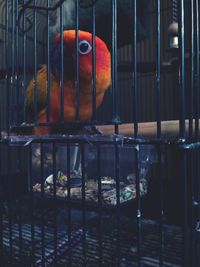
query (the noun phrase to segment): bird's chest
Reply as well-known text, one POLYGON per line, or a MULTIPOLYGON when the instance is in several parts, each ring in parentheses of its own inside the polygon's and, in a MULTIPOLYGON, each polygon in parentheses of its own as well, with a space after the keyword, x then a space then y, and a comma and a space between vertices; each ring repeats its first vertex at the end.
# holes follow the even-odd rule
POLYGON ((92 93, 90 94, 84 94, 80 89, 79 92, 75 89, 71 90, 67 90, 67 88, 57 88, 54 92, 51 97, 51 103, 52 111, 57 118, 58 114, 61 114, 62 110, 64 111, 64 117, 66 121, 74 121, 78 116, 80 120, 85 120, 89 119, 92 114, 92 93))

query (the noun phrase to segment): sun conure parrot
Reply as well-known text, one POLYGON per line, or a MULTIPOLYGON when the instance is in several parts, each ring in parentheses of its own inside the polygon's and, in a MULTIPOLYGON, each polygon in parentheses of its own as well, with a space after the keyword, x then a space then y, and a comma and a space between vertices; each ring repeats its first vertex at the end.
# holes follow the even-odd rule
MULTIPOLYGON (((92 64, 92 34, 84 31, 78 31, 79 74, 80 94, 79 110, 80 114, 80 121, 84 122, 90 119, 93 111, 92 106, 93 93, 92 64)), ((76 39, 76 30, 67 30, 63 32, 63 56, 64 98, 64 118, 65 122, 74 122, 76 118, 76 39)), ((52 53, 51 60, 50 87, 50 122, 53 123, 61 121, 61 87, 60 83, 61 75, 61 67, 60 38, 60 34, 57 34, 55 38, 55 46, 52 53)), ((101 39, 96 36, 95 38, 96 54, 96 108, 98 108, 102 102, 105 92, 111 84, 111 58, 110 53, 105 43, 101 39)), ((37 121, 39 123, 47 123, 47 68, 45 64, 37 73, 38 107, 39 113, 37 121)), ((33 115, 34 105, 34 79, 30 81, 30 82, 27 88, 26 101, 26 106, 29 113, 33 115)), ((34 134, 47 134, 53 131, 53 127, 41 126, 34 128, 34 134)))

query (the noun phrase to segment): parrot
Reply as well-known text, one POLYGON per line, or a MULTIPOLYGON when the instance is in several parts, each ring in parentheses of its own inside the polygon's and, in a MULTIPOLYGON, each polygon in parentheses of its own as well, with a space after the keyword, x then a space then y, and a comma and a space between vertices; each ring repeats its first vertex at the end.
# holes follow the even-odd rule
MULTIPOLYGON (((92 115, 93 111, 92 103, 93 99, 93 87, 92 70, 93 66, 92 61, 92 45, 93 41, 92 34, 89 32, 79 30, 78 33, 78 47, 77 45, 79 56, 79 107, 80 121, 85 122, 89 121, 92 115)), ((63 66, 64 110, 64 122, 73 123, 76 119, 76 38, 76 30, 65 30, 63 33, 63 66)), ((60 42, 61 38, 59 33, 54 38, 55 45, 52 51, 50 69, 50 120, 51 126, 34 126, 33 134, 41 135, 42 134, 48 134, 53 132, 52 123, 60 122, 61 116, 61 67, 60 60, 61 62, 60 42)), ((96 109, 100 106, 103 100, 105 92, 109 87, 111 83, 111 57, 109 49, 103 40, 96 36, 95 35, 96 71, 96 109)), ((37 103, 38 113, 37 123, 47 123, 47 65, 42 65, 41 69, 38 70, 37 75, 37 103)), ((26 108, 29 114, 34 114, 34 86, 36 81, 33 78, 27 86, 26 95, 26 108)))

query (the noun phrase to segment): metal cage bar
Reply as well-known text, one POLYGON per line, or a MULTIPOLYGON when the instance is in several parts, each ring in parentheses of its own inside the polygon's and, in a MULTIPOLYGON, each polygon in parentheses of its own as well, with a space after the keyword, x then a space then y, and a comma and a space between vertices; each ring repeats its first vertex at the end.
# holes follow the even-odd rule
POLYGON ((76 110, 76 121, 80 121, 80 77, 79 60, 79 51, 78 53, 79 41, 78 35, 79 29, 79 0, 76 0, 75 7, 75 14, 76 22, 75 20, 76 36, 76 79, 75 83, 76 89, 76 104, 75 102, 76 110))
MULTIPOLYGON (((48 10, 47 13, 47 115, 46 119, 48 124, 50 121, 51 108, 50 103, 51 90, 50 73, 50 15, 48 10)), ((50 4, 49 0, 47 0, 47 10, 50 6, 50 4)))
POLYGON ((195 20, 194 18, 195 23, 194 32, 195 50, 194 54, 196 55, 195 65, 195 69, 196 71, 194 75, 195 89, 195 116, 194 114, 195 120, 195 138, 197 139, 199 135, 199 128, 198 130, 199 124, 198 120, 199 114, 199 100, 198 102, 199 96, 199 53, 200 49, 199 42, 199 3, 200 2, 196 1, 194 3, 194 14, 195 20))
POLYGON ((112 119, 113 123, 116 123, 115 133, 116 132, 117 134, 117 124, 118 122, 119 124, 118 105, 119 104, 117 101, 118 96, 117 81, 117 2, 116 0, 112 0, 112 48, 111 57, 112 65, 111 63, 112 75, 111 73, 112 77, 112 119))
POLYGON ((95 121, 96 119, 96 36, 96 10, 95 5, 93 5, 92 10, 92 44, 92 86, 93 84, 92 93, 93 96, 92 101, 92 120, 95 121))
POLYGON ((60 46, 61 62, 61 76, 60 80, 61 90, 60 98, 61 112, 60 119, 61 117, 61 122, 64 122, 64 102, 65 98, 64 91, 64 44, 63 27, 63 9, 61 4, 60 9, 60 46))
POLYGON ((68 221, 67 219, 68 227, 68 231, 69 249, 69 257, 68 262, 69 266, 72 266, 72 239, 71 235, 72 229, 72 223, 71 200, 71 172, 70 168, 71 162, 71 158, 70 145, 68 142, 67 147, 67 175, 69 179, 69 182, 70 186, 68 188, 68 221))
POLYGON ((179 7, 178 11, 180 12, 178 13, 179 29, 179 69, 180 76, 179 74, 179 92, 180 110, 179 114, 180 132, 180 138, 184 138, 185 136, 185 44, 184 40, 185 36, 184 18, 185 20, 184 11, 185 11, 184 6, 184 1, 180 0, 182 1, 179 1, 179 7))
MULTIPOLYGON (((23 75, 22 82, 22 99, 23 113, 22 118, 23 116, 23 121, 24 123, 27 119, 26 108, 26 87, 27 71, 26 67, 27 63, 27 35, 25 32, 23 35, 23 68, 22 77, 23 75)), ((24 14, 23 12, 23 30, 25 30, 26 26, 25 12, 24 14)), ((23 5, 25 4, 25 0, 23 1, 23 5)))
MULTIPOLYGON (((34 67, 34 121, 36 122, 38 118, 38 100, 38 90, 37 73, 37 40, 37 22, 36 24, 37 15, 36 10, 33 10, 33 36, 34 42, 33 46, 34 62, 33 61, 34 67)), ((34 5, 36 5, 36 0, 34 0, 34 5)))
POLYGON ((137 21, 136 17, 137 13, 137 0, 133 1, 133 33, 132 46, 132 50, 133 58, 132 56, 133 68, 133 74, 132 72, 133 78, 133 112, 134 130, 134 136, 137 137, 138 131, 138 104, 137 106, 138 98, 138 89, 137 82, 138 84, 137 77, 137 21))

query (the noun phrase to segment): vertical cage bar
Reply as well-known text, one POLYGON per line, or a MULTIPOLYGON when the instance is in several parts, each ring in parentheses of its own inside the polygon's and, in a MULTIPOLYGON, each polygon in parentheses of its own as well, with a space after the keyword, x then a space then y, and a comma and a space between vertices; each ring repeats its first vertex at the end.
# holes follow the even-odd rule
MULTIPOLYGON (((198 178, 197 191, 198 189, 197 196, 197 201, 199 205, 198 204, 198 209, 197 220, 198 220, 196 228, 198 241, 196 243, 196 248, 197 246, 196 253, 196 263, 198 267, 200 264, 200 253, 199 255, 200 247, 200 181, 198 178)), ((200 156, 199 154, 199 158, 200 160, 200 156)), ((199 152, 200 154, 200 151, 199 152)), ((198 165, 199 167, 199 164, 198 165)))
POLYGON ((157 149, 158 161, 158 175, 160 183, 159 186, 160 190, 159 195, 159 202, 160 206, 159 213, 160 211, 159 217, 160 215, 159 222, 159 267, 163 267, 163 261, 164 243, 164 236, 163 229, 164 211, 164 183, 162 165, 162 155, 161 146, 159 145, 157 149))
POLYGON ((200 248, 200 183, 199 179, 200 175, 200 168, 199 164, 200 158, 200 152, 199 148, 196 154, 197 154, 197 162, 196 160, 197 175, 195 181, 195 191, 196 201, 195 201, 197 205, 196 207, 195 222, 196 220, 195 231, 196 232, 195 234, 196 238, 195 239, 196 242, 195 243, 196 246, 195 261, 196 266, 199 266, 200 260, 199 250, 200 248))
POLYGON ((80 75, 79 58, 79 50, 78 52, 79 39, 78 35, 79 31, 79 0, 76 0, 75 7, 75 20, 76 38, 76 77, 75 75, 76 79, 75 84, 76 95, 75 99, 76 99, 75 103, 76 109, 76 121, 80 121, 80 75))
MULTIPOLYGON (((57 170, 56 153, 57 153, 56 144, 57 143, 53 142, 53 148, 52 152, 53 160, 53 189, 54 207, 54 256, 55 254, 54 259, 55 266, 57 263, 57 252, 58 254, 57 248, 58 244, 57 240, 58 238, 57 229, 57 206, 56 197, 57 199, 56 192, 56 188, 57 170)), ((47 145, 50 145, 48 142, 47 145)))
MULTIPOLYGON (((46 119, 48 124, 50 121, 50 100, 51 90, 49 89, 51 89, 50 85, 51 87, 50 80, 50 17, 49 10, 47 10, 47 78, 46 76, 47 80, 47 114, 46 112, 47 117, 46 119)), ((47 8, 51 7, 50 6, 50 4, 49 0, 47 0, 47 8)))
POLYGON ((195 58, 194 43, 194 0, 191 0, 191 6, 190 10, 191 18, 191 46, 190 50, 191 64, 190 72, 191 78, 191 87, 190 94, 189 111, 189 139, 192 139, 193 137, 193 115, 194 93, 194 62, 195 58))
POLYGON ((103 259, 103 252, 102 235, 102 193, 101 176, 101 147, 99 146, 97 146, 97 164, 98 182, 98 209, 99 215, 98 219, 99 239, 98 241, 99 245, 99 267, 102 267, 103 259))
MULTIPOLYGON (((16 123, 17 125, 20 123, 21 117, 20 119, 21 111, 21 103, 20 99, 22 95, 20 91, 21 89, 20 85, 19 68, 19 38, 18 19, 18 14, 19 4, 18 0, 16 0, 15 3, 15 82, 16 88, 15 86, 16 94, 16 104, 15 102, 16 108, 16 123)), ((21 193, 18 200, 19 210, 18 221, 19 241, 19 254, 21 257, 22 253, 22 209, 21 209, 23 204, 22 202, 21 193)), ((18 147, 17 149, 17 171, 21 173, 21 161, 22 163, 20 150, 18 147)))
POLYGON ((132 69, 133 67, 132 73, 133 85, 132 83, 133 99, 133 113, 134 131, 134 137, 136 138, 138 134, 138 96, 137 77, 137 1, 135 0, 133 0, 133 26, 132 45, 132 65, 133 63, 132 69))
MULTIPOLYGON (((11 265, 13 261, 13 227, 12 229, 13 221, 13 207, 12 203, 13 198, 12 196, 13 192, 12 183, 12 177, 11 170, 9 164, 7 164, 7 170, 8 188, 8 212, 9 230, 9 254, 11 261, 11 265)), ((11 148, 8 144, 7 149, 7 162, 10 162, 11 160, 11 148)))
POLYGON ((0 258, 1 262, 4 262, 5 257, 3 249, 4 245, 3 247, 3 204, 1 199, 0 201, 0 213, 1 211, 0 218, 0 230, 1 228, 0 235, 0 258))
POLYGON ((179 136, 180 138, 184 138, 185 136, 185 57, 185 43, 184 41, 185 35, 184 18, 185 20, 184 11, 184 0, 179 0, 178 18, 179 30, 179 136))
POLYGON ((61 122, 64 122, 64 104, 65 106, 64 99, 64 67, 64 44, 63 27, 63 7, 64 6, 60 5, 60 46, 61 62, 61 75, 60 79, 61 91, 60 99, 61 109, 61 122))
POLYGON ((33 164, 32 160, 33 154, 32 144, 30 144, 30 146, 28 148, 28 160, 29 158, 28 166, 29 182, 30 200, 30 212, 31 230, 31 261, 34 266, 35 263, 35 235, 34 218, 34 211, 33 194, 33 169, 32 164, 33 164))
POLYGON ((195 171, 194 166, 196 162, 195 155, 194 157, 195 153, 194 151, 189 151, 188 154, 188 176, 190 176, 191 184, 191 201, 189 202, 191 205, 191 225, 193 229, 192 228, 191 235, 191 245, 190 249, 191 257, 191 267, 195 267, 195 256, 196 258, 195 252, 196 242, 195 229, 194 231, 196 224, 196 203, 195 186, 196 186, 195 175, 195 171))
POLYGON ((68 204, 68 218, 67 222, 68 228, 68 241, 69 247, 68 245, 69 250, 68 263, 69 267, 73 266, 72 265, 72 250, 71 241, 72 243, 71 236, 72 227, 71 214, 71 167, 70 169, 71 161, 70 145, 71 144, 67 143, 67 168, 68 186, 68 198, 67 196, 68 204))
POLYGON ((16 89, 15 87, 16 93, 16 104, 15 102, 16 108, 16 124, 18 125, 20 121, 21 117, 20 119, 21 107, 21 103, 20 98, 21 94, 20 90, 21 90, 20 84, 19 71, 19 38, 18 21, 18 11, 19 7, 18 0, 16 0, 15 3, 15 81, 16 89))
POLYGON ((189 266, 188 255, 188 248, 189 250, 188 243, 188 199, 187 180, 187 156, 185 151, 181 150, 179 152, 181 162, 180 163, 181 168, 182 186, 182 192, 183 210, 183 252, 182 261, 183 267, 187 267, 189 266))
MULTIPOLYGON (((17 201, 18 201, 17 205, 19 206, 18 217, 18 223, 19 239, 19 252, 20 258, 23 252, 22 239, 22 212, 23 202, 22 198, 24 189, 23 190, 23 185, 22 187, 22 191, 20 187, 20 190, 19 188, 20 192, 18 192, 19 196, 16 197, 18 197, 17 201)), ((17 147, 17 172, 21 174, 22 174, 22 160, 21 156, 20 149, 21 148, 17 147)))
POLYGON ((120 213, 120 150, 118 145, 116 141, 114 145, 115 153, 115 173, 114 173, 116 181, 116 219, 117 227, 116 246, 116 258, 117 262, 116 263, 118 267, 122 266, 121 265, 121 232, 120 213))
POLYGON ((44 190, 44 143, 40 143, 40 173, 41 191, 41 258, 42 258, 41 262, 43 267, 45 266, 45 228, 44 211, 45 210, 44 203, 45 199, 44 198, 45 191, 44 190))
POLYGON ((1 199, 0 206, 0 210, 1 214, 0 215, 0 230, 1 228, 0 235, 0 258, 1 262, 4 262, 5 257, 3 247, 4 247, 3 244, 3 204, 1 199))
POLYGON ((117 0, 112 0, 112 46, 111 61, 111 65, 112 71, 111 69, 112 85, 112 121, 115 125, 115 131, 116 135, 118 133, 118 129, 119 117, 118 112, 119 106, 117 89, 117 0))
POLYGON ((94 4, 92 7, 92 41, 92 86, 93 84, 92 93, 93 96, 92 101, 92 111, 93 109, 92 116, 92 120, 95 121, 96 119, 96 9, 94 4))
MULTIPOLYGON (((15 2, 16 1, 12 0, 11 17, 11 53, 11 69, 10 86, 10 100, 12 109, 13 111, 13 107, 15 109, 15 90, 15 51, 15 30, 15 2)), ((11 118, 11 122, 12 124, 16 122, 15 120, 16 118, 16 114, 15 110, 14 110, 13 115, 11 118)))
MULTIPOLYGON (((33 61, 34 67, 33 65, 34 73, 34 122, 36 122, 38 118, 38 90, 37 73, 37 18, 36 9, 34 9, 33 12, 33 58, 34 56, 33 61)), ((34 5, 36 5, 36 0, 34 0, 34 5)))
POLYGON ((195 69, 196 69, 194 78, 195 86, 195 109, 196 107, 195 116, 195 138, 198 139, 199 133, 199 105, 200 97, 199 88, 200 82, 199 78, 200 74, 199 61, 199 50, 200 52, 199 39, 199 1, 197 0, 195 0, 194 10, 195 16, 195 53, 196 57, 195 64, 195 69))
POLYGON ((200 257, 199 253, 200 249, 200 241, 197 241, 196 248, 196 252, 197 258, 196 263, 197 261, 197 266, 200 266, 200 257))
MULTIPOLYGON (((25 30, 26 26, 26 22, 25 11, 23 13, 23 45, 23 70, 22 87, 22 97, 23 115, 22 114, 24 123, 25 122, 27 118, 26 109, 26 74, 27 76, 26 69, 27 53, 27 35, 25 30)), ((23 5, 25 4, 25 0, 23 0, 23 5)))
POLYGON ((15 94, 14 94, 16 99, 15 102, 15 107, 16 119, 15 124, 18 124, 20 119, 20 94, 19 77, 19 64, 18 60, 19 48, 19 40, 18 35, 19 37, 18 25, 17 21, 18 17, 18 0, 16 0, 15 3, 15 38, 15 73, 14 80, 15 78, 15 94))
POLYGON ((135 164, 136 182, 136 210, 137 228, 137 266, 140 267, 141 267, 141 205, 140 188, 140 182, 139 165, 139 145, 137 145, 134 150, 135 152, 135 164))
POLYGON ((82 143, 80 144, 81 154, 81 163, 82 181, 82 216, 83 234, 82 238, 83 256, 83 266, 85 266, 87 265, 86 252, 86 216, 85 197, 85 148, 84 143, 82 143))
POLYGON ((9 135, 10 131, 10 94, 9 79, 8 72, 9 58, 8 58, 9 42, 8 36, 9 30, 9 26, 8 9, 8 0, 6 0, 5 7, 5 48, 4 46, 5 52, 5 60, 6 74, 5 79, 6 77, 6 110, 7 118, 6 129, 9 135))
MULTIPOLYGON (((14 11, 15 7, 14 2, 13 0, 11 2, 11 38, 7 39, 9 31, 9 4, 7 0, 6 3, 6 32, 5 39, 7 48, 8 50, 9 45, 9 41, 11 41, 11 60, 9 60, 8 56, 9 50, 6 51, 6 66, 7 86, 7 106, 8 118, 9 120, 7 125, 8 129, 8 134, 10 131, 10 123, 11 119, 10 115, 11 109, 10 111, 12 103, 10 97, 13 92, 14 83, 13 85, 14 71, 14 56, 15 52, 14 48, 14 26, 15 28, 14 21, 14 11), (11 62, 11 77, 8 77, 8 67, 11 62), (8 78, 10 78, 10 84, 9 82, 8 78)), ((12 179, 11 170, 9 164, 7 164, 6 173, 8 185, 8 210, 9 232, 9 254, 11 262, 11 266, 13 263, 13 242, 12 238, 13 234, 12 223, 13 225, 12 211, 13 213, 12 198, 13 191, 12 184, 12 179)), ((7 163, 11 162, 11 148, 8 144, 7 149, 7 163)))
MULTIPOLYGON (((161 86, 160 82, 161 76, 161 9, 160 0, 156 0, 156 107, 157 127, 157 138, 160 138, 161 134, 161 109, 160 105, 161 91, 161 86)), ((161 148, 162 147, 158 146, 157 155, 158 153, 158 176, 160 179, 160 191, 159 200, 160 206, 159 237, 159 266, 162 267, 163 265, 163 251, 164 246, 163 225, 163 194, 164 196, 163 188, 163 184, 164 184, 162 172, 161 167, 161 148)))
MULTIPOLYGON (((3 247, 3 185, 2 168, 2 150, 3 146, 1 142, 0 144, 0 260, 2 263, 4 258, 3 247)), ((1 135, 0 138, 1 140, 1 135)))
POLYGON ((161 11, 160 0, 156 0, 156 107, 157 125, 157 138, 160 138, 161 132, 161 117, 160 98, 160 81, 161 75, 160 77, 161 65, 161 34, 160 29, 161 17, 161 11))

